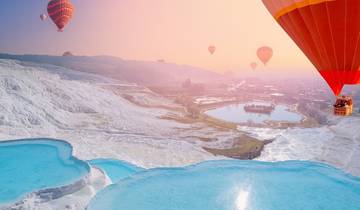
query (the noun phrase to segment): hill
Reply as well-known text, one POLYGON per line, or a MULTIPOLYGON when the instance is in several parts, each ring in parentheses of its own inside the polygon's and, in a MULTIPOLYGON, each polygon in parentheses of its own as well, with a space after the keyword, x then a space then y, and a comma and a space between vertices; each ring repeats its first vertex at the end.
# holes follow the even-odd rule
POLYGON ((0 54, 0 59, 9 59, 27 62, 47 64, 50 64, 67 68, 83 72, 95 74, 142 85, 151 85, 151 86, 180 84, 190 77, 192 81, 200 83, 217 81, 223 79, 222 75, 211 71, 195 67, 184 65, 179 65, 171 63, 145 61, 125 60, 120 58, 108 56, 95 56, 91 57, 87 56, 60 56, 38 55, 22 55, 0 54))

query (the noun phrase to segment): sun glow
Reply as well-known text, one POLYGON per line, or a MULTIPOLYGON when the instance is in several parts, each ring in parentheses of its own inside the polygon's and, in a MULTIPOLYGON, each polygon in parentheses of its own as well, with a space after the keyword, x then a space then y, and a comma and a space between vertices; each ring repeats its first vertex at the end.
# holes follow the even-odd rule
POLYGON ((246 210, 248 206, 248 201, 250 192, 249 191, 245 189, 241 189, 239 192, 239 193, 236 200, 236 209, 239 210, 246 210))

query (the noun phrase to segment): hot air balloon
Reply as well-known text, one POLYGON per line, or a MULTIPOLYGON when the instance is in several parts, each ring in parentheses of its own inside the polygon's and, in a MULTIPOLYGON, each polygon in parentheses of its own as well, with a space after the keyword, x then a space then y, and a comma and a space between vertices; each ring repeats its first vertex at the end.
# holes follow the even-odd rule
POLYGON ((252 62, 251 64, 250 62, 250 65, 252 69, 252 70, 256 70, 256 69, 258 65, 256 62, 252 62))
POLYGON ((47 15, 45 14, 41 14, 40 17, 41 20, 44 21, 47 19, 47 15))
POLYGON ((211 44, 208 48, 208 50, 212 56, 215 52, 216 50, 216 47, 212 45, 211 44))
POLYGON ((262 0, 267 8, 276 20, 302 50, 306 56, 307 56, 330 86, 334 94, 338 96, 341 92, 344 85, 349 84, 360 84, 360 78, 360 1, 358 0, 266 0, 262 0))
POLYGON ((261 60, 264 65, 265 65, 269 62, 273 55, 273 52, 272 48, 271 48, 267 46, 262 46, 264 47, 260 47, 257 51, 257 55, 260 60, 261 60))
POLYGON ((51 0, 48 4, 47 10, 50 17, 55 24, 57 26, 59 31, 63 31, 64 27, 68 24, 72 17, 74 10, 74 8, 70 0, 51 0))
POLYGON ((64 52, 62 56, 65 57, 74 56, 74 55, 71 51, 67 51, 65 52, 64 52))
POLYGON ((165 59, 158 59, 157 62, 160 63, 165 63, 165 59))

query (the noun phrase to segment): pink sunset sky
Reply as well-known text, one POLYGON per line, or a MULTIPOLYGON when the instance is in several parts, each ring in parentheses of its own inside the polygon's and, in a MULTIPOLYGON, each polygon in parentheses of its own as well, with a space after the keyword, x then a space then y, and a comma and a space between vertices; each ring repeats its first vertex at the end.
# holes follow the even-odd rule
MULTIPOLYGON (((53 54, 60 54, 65 51, 69 50, 79 55, 108 55, 137 60, 153 60, 164 59, 170 62, 197 66, 220 72, 233 71, 248 71, 252 61, 259 62, 256 56, 256 51, 258 47, 265 45, 271 46, 274 50, 274 56, 266 68, 260 65, 260 70, 273 71, 282 71, 311 72, 315 70, 307 59, 271 16, 260 0, 72 0, 76 8, 74 17, 63 33, 58 33, 50 20, 44 23, 38 19, 39 14, 46 11, 47 0, 37 0, 27 13, 16 19, 16 27, 24 26, 27 31, 17 29, 18 35, 10 37, 13 43, 0 45, 3 51, 12 53, 53 54), (207 50, 209 45, 215 45, 218 49, 212 57, 207 50)), ((20 0, 4 0, 10 4, 20 0)), ((25 4, 32 4, 31 1, 19 1, 25 4)), ((5 21, 12 21, 12 18, 5 16, 5 21)), ((5 33, 11 34, 12 26, 5 33)))

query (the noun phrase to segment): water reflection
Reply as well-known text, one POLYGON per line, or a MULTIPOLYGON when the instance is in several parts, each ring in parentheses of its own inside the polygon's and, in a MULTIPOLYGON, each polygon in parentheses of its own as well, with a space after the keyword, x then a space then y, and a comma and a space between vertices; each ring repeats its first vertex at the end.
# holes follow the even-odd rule
POLYGON ((248 201, 250 192, 249 191, 245 189, 241 189, 239 192, 239 193, 236 200, 236 206, 237 210, 246 210, 248 206, 248 201))

